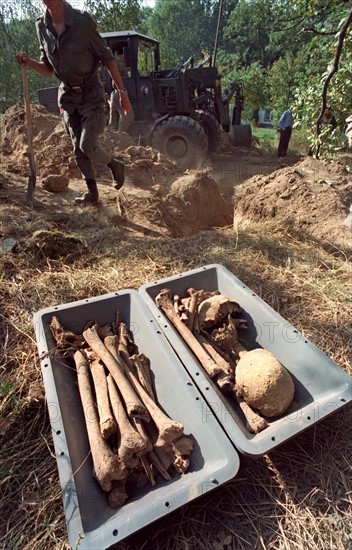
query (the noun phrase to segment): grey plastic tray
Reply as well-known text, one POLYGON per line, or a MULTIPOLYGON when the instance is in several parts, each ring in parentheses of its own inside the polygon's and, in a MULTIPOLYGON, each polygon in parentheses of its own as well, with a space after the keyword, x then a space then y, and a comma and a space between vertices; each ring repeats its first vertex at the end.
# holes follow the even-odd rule
POLYGON ((231 440, 240 452, 254 457, 263 455, 350 402, 352 398, 352 378, 259 297, 232 273, 221 265, 213 264, 144 285, 138 290, 159 324, 171 345, 206 399, 209 414, 214 413, 231 440), (242 317, 247 319, 249 328, 240 333, 250 348, 263 347, 272 352, 289 371, 294 379, 295 391, 293 407, 290 412, 271 422, 267 428, 258 434, 252 434, 247 430, 241 413, 235 400, 224 395, 206 374, 193 354, 163 313, 156 306, 155 299, 162 288, 167 288, 181 297, 186 296, 186 290, 191 287, 211 291, 218 290, 238 302, 244 310, 242 317))
POLYGON ((132 290, 123 291, 45 309, 36 313, 33 319, 38 349, 40 357, 53 349, 55 344, 49 326, 52 316, 56 315, 61 323, 70 330, 80 334, 87 321, 94 320, 103 325, 113 322, 117 309, 133 333, 138 350, 150 358, 152 372, 155 377, 155 389, 160 404, 171 417, 184 424, 184 432, 194 438, 195 447, 191 457, 191 467, 184 476, 174 476, 170 482, 159 480, 155 488, 136 489, 121 509, 116 511, 109 507, 105 495, 92 475, 92 465, 82 408, 77 386, 75 369, 65 358, 41 358, 41 366, 52 430, 69 540, 72 548, 103 550, 170 512, 217 487, 235 476, 239 467, 239 456, 213 415, 207 413, 207 406, 201 394, 172 349, 138 293, 132 290))

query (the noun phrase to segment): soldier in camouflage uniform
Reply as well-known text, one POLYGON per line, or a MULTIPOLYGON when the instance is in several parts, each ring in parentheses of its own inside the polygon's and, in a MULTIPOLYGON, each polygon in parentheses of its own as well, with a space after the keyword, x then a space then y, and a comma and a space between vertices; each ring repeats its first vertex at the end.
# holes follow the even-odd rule
POLYGON ((124 165, 101 146, 98 141, 105 127, 106 122, 105 105, 105 93, 98 72, 100 63, 106 67, 120 94, 120 109, 126 114, 131 111, 131 106, 113 55, 98 32, 94 21, 88 13, 75 10, 66 0, 42 0, 46 7, 45 14, 37 19, 36 24, 41 54, 39 61, 32 59, 23 51, 19 52, 16 57, 18 62, 26 65, 46 76, 55 76, 61 81, 58 97, 59 105, 65 127, 71 138, 76 162, 86 182, 89 191, 74 200, 77 204, 98 203, 98 191, 95 175, 94 164, 105 164, 111 169, 115 189, 121 188, 124 182, 124 165))

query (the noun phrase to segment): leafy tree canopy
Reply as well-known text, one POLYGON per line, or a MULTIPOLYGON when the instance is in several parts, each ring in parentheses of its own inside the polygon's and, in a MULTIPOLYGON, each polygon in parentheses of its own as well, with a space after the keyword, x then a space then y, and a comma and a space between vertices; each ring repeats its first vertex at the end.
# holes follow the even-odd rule
POLYGON ((123 30, 136 30, 141 22, 142 14, 139 0, 121 0, 117 1, 113 0, 86 0, 85 2, 86 10, 92 15, 96 22, 100 31, 103 32, 123 30))
POLYGON ((158 0, 155 7, 148 21, 148 31, 151 36, 157 39, 161 42, 161 60, 163 67, 170 68, 178 65, 185 61, 192 56, 196 60, 201 58, 204 52, 211 54, 213 49, 216 25, 216 21, 213 2, 209 0, 158 0))

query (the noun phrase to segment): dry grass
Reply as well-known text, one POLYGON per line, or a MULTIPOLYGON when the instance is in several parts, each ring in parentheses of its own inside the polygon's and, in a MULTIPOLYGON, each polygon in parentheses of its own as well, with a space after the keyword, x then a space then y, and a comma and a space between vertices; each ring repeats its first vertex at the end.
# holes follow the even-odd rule
MULTIPOLYGON (((93 226, 88 212, 75 216, 70 214, 43 219, 12 205, 1 210, 5 230, 19 240, 18 252, 0 256, 1 353, 1 496, 2 510, 0 522, 3 548, 14 550, 38 548, 62 550, 68 548, 59 484, 46 406, 41 394, 42 381, 32 326, 32 316, 39 309, 125 288, 137 288, 144 283, 210 263, 219 263, 226 266, 351 375, 352 266, 344 252, 275 224, 262 224, 237 233, 232 228, 202 232, 190 238, 176 240, 139 236, 126 226, 109 227, 96 219, 93 226), (71 232, 85 240, 87 247, 83 254, 71 259, 50 260, 25 249, 23 240, 37 227, 55 227, 71 232)), ((352 547, 352 411, 346 407, 267 455, 257 460, 241 457, 241 469, 232 481, 185 506, 119 544, 121 550, 179 550, 242 549, 293 550, 307 548, 311 550, 334 549, 341 550, 352 547)))

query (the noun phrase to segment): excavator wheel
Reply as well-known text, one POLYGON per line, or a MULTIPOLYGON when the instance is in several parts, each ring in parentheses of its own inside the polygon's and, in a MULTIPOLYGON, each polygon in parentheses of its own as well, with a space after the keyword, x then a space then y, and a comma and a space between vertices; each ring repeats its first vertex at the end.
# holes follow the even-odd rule
POLYGON ((177 115, 162 122, 156 129, 152 137, 151 142, 152 147, 158 150, 169 159, 176 162, 179 167, 184 168, 196 168, 201 164, 205 157, 207 152, 208 146, 207 136, 201 125, 197 122, 189 117, 181 115, 177 115))
POLYGON ((231 124, 229 132, 230 138, 232 143, 236 146, 250 147, 252 140, 252 135, 251 126, 248 124, 232 125, 231 124))
POLYGON ((220 124, 216 118, 212 113, 205 111, 198 110, 197 113, 197 117, 199 122, 203 128, 207 136, 208 142, 208 152, 211 153, 215 152, 219 145, 221 140, 221 136, 222 128, 220 124))

